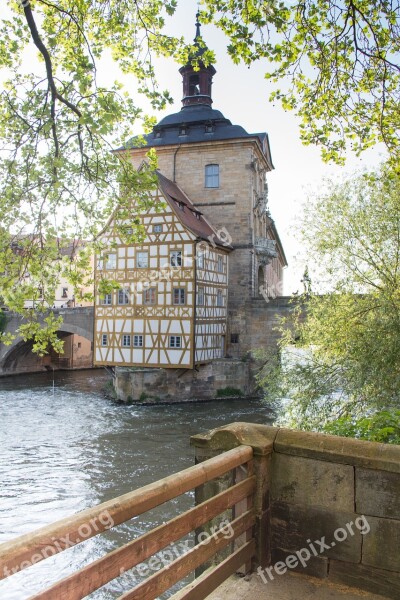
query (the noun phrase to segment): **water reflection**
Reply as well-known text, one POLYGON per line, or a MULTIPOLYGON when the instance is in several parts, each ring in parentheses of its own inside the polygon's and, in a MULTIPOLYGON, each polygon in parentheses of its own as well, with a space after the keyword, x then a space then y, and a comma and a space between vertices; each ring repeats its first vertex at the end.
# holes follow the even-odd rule
MULTIPOLYGON (((154 481, 193 464, 193 452, 189 445, 190 435, 233 421, 271 423, 271 413, 260 401, 223 401, 180 405, 145 407, 116 405, 106 398, 103 391, 109 377, 103 370, 90 371, 55 373, 53 391, 53 374, 39 374, 0 379, 0 499, 0 542, 7 540, 154 481)), ((93 538, 22 573, 0 583, 0 597, 9 600, 22 600, 81 566, 175 515, 193 504, 192 494, 187 494, 117 528, 105 536, 93 538)), ((133 576, 129 575, 91 595, 96 600, 114 599, 133 584, 133 576)))

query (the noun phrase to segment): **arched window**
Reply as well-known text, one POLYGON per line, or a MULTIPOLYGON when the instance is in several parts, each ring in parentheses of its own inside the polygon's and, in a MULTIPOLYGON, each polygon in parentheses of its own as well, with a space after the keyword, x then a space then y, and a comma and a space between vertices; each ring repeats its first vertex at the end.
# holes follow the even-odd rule
POLYGON ((209 164, 205 166, 205 187, 208 188, 218 188, 219 186, 219 165, 217 164, 209 164))
POLYGON ((200 86, 199 88, 200 81, 199 76, 198 74, 194 74, 190 76, 189 83, 189 96, 199 95, 200 93, 200 86))

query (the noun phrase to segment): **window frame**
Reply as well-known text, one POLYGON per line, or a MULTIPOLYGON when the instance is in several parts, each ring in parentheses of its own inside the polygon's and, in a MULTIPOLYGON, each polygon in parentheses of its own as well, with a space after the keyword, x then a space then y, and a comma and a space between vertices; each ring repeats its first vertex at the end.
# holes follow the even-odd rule
POLYGON ((204 286, 199 286, 197 290, 197 305, 200 306, 204 306, 205 304, 205 290, 204 286))
POLYGON ((175 267, 182 267, 183 265, 183 254, 182 250, 170 250, 169 258, 169 262, 170 266, 175 267), (174 264, 173 254, 174 255, 176 255, 176 263, 178 264, 174 264), (180 260, 180 265, 179 263, 180 260))
POLYGON ((216 301, 216 306, 219 307, 224 307, 224 298, 222 290, 218 289, 220 290, 217 290, 216 301))
POLYGON ((143 334, 135 334, 133 337, 133 347, 136 348, 142 348, 143 346, 143 334), (141 342, 139 343, 136 342, 141 342))
POLYGON ((169 348, 180 349, 182 348, 182 336, 176 335, 170 335, 169 338, 169 348), (179 344, 175 343, 178 341, 176 340, 179 340, 179 344), (173 344, 172 341, 172 340, 174 340, 173 344))
POLYGON ((224 273, 224 263, 222 255, 218 254, 220 255, 217 255, 217 272, 220 273, 224 273))
POLYGON ((143 290, 142 301, 144 306, 145 305, 153 305, 157 304, 157 288, 155 287, 151 287, 143 290), (150 293, 153 292, 154 297, 154 301, 146 301, 146 294, 150 293))
POLYGON ((153 233, 157 233, 156 234, 164 232, 163 231, 163 224, 161 223, 159 224, 153 224, 153 233), (161 228, 159 230, 155 229, 157 228, 161 228))
POLYGON ((105 294, 103 298, 102 296, 100 299, 100 305, 105 306, 111 306, 112 304, 112 293, 107 293, 109 294, 105 294), (108 299, 111 301, 106 301, 108 299))
POLYGON ((146 250, 141 250, 136 252, 135 262, 137 270, 138 269, 145 269, 149 268, 149 252, 146 250), (139 258, 140 254, 141 256, 146 255, 146 266, 143 266, 139 265, 139 258))
POLYGON ((103 347, 107 347, 108 345, 108 334, 104 334, 104 332, 101 336, 101 346, 103 347))
POLYGON ((129 288, 120 288, 119 290, 118 288, 117 301, 117 305, 121 306, 125 306, 130 304, 130 292, 129 288), (121 301, 121 297, 122 298, 121 294, 123 294, 123 298, 127 301, 121 301))
POLYGON ((220 187, 220 171, 219 164, 215 163, 212 163, 205 165, 205 172, 204 187, 210 189, 216 189, 220 187))
POLYGON ((107 270, 113 270, 117 268, 117 253, 113 252, 115 253, 107 253, 104 258, 104 269, 107 270), (110 257, 113 257, 112 261, 112 265, 110 257))
POLYGON ((181 306, 186 305, 186 288, 184 287, 174 287, 172 290, 172 304, 176 306, 181 306), (178 302, 175 301, 176 297, 176 292, 178 295, 178 302), (182 298, 183 296, 183 300, 182 302, 182 298))
POLYGON ((122 347, 131 347, 131 335, 129 334, 123 334, 122 337, 122 347), (126 343, 127 342, 129 343, 126 343))

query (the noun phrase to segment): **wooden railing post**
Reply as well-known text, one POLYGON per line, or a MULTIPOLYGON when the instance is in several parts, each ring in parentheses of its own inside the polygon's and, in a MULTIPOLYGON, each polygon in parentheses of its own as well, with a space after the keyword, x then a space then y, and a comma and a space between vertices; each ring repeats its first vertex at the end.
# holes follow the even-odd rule
MULTIPOLYGON (((271 462, 274 440, 280 428, 266 427, 261 425, 244 423, 235 423, 215 429, 203 434, 192 436, 191 444, 195 449, 196 464, 233 448, 243 445, 251 446, 253 450, 253 463, 252 468, 257 482, 253 502, 256 515, 256 523, 254 533, 256 548, 255 566, 265 566, 269 564, 271 559, 270 544, 270 500, 271 462)), ((211 483, 201 486, 196 492, 196 502, 205 501, 230 484, 222 478, 211 483)))
MULTIPOLYGON (((198 505, 232 486, 234 482, 234 478, 231 470, 223 475, 199 486, 195 490, 195 504, 198 505)), ((228 509, 201 527, 195 530, 195 535, 196 543, 200 540, 202 535, 212 535, 212 529, 217 527, 224 521, 231 521, 233 516, 232 509, 228 509)), ((211 566, 224 560, 230 553, 233 548, 227 547, 196 569, 195 574, 198 577, 211 566)), ((221 452, 216 452, 210 448, 196 448, 195 459, 195 465, 221 454, 221 452)))

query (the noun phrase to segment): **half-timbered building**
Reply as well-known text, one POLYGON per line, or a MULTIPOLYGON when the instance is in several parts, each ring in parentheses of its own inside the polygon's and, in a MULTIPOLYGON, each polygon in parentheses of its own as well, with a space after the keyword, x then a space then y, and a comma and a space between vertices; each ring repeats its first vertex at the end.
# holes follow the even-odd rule
MULTIPOLYGON (((96 276, 97 288, 95 308, 95 365, 189 368, 225 355, 226 335, 229 245, 194 206, 186 194, 174 183, 158 172, 158 189, 153 195, 153 208, 138 213, 133 199, 132 204, 132 219, 140 217, 146 237, 137 244, 125 242, 116 215, 110 221, 100 239, 105 251, 96 258, 96 276), (100 293, 102 279, 114 283, 114 290, 107 293, 100 293)), ((124 223, 123 231, 129 229, 129 217, 124 223)))

